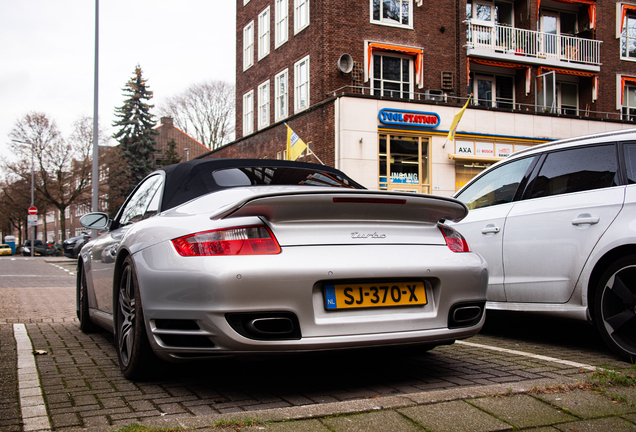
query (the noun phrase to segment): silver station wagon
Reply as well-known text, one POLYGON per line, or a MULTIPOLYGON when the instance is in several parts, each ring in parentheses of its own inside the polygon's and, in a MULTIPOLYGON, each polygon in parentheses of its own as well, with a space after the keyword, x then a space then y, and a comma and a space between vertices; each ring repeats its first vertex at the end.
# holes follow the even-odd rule
POLYGON ((423 345, 425 349, 475 335, 483 327, 488 274, 484 258, 471 251, 463 237, 439 220, 459 221, 469 212, 464 204, 452 198, 366 190, 340 171, 325 166, 273 160, 201 159, 158 169, 139 184, 112 221, 104 213, 85 214, 80 222, 87 228, 106 232, 83 246, 78 262, 77 309, 82 331, 95 331, 98 326, 113 332, 122 373, 130 379, 143 378, 157 358, 174 361, 225 355, 296 352, 409 344, 423 345))
POLYGON ((458 191, 455 196, 470 208, 469 215, 457 224, 451 224, 465 236, 472 248, 485 258, 489 265, 488 309, 534 312, 591 321, 596 325, 607 344, 623 358, 636 361, 636 129, 551 142, 518 152, 487 169, 458 191))

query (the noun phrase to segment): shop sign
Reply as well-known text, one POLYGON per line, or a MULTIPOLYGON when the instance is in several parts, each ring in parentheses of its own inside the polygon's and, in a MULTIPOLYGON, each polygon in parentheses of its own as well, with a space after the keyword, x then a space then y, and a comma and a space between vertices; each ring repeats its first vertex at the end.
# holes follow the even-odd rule
POLYGON ((475 155, 474 142, 460 141, 456 141, 456 154, 465 155, 475 155))
POLYGON ((409 173, 391 172, 391 183, 396 184, 419 184, 418 175, 417 173, 409 173))
POLYGON ((494 143, 475 142, 475 155, 478 156, 483 156, 494 157, 494 143))
POLYGON ((495 156, 498 157, 503 157, 503 158, 507 157, 513 153, 513 145, 511 144, 495 144, 495 156))
POLYGON ((380 122, 387 125, 395 125, 417 127, 435 128, 439 126, 440 122, 440 118, 437 113, 389 109, 385 108, 380 110, 378 116, 380 122))

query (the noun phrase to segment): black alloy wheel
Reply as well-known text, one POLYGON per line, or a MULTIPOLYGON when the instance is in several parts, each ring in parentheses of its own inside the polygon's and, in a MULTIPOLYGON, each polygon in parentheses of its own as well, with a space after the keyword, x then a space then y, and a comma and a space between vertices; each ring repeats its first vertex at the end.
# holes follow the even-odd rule
POLYGON ((636 361, 636 255, 629 255, 618 260, 609 267, 602 276, 595 295, 595 322, 604 340, 616 353, 624 359, 632 362, 636 361))
POLYGON ((156 360, 149 343, 145 325, 137 277, 132 259, 129 255, 125 260, 122 269, 115 311, 115 334, 116 346, 121 370, 125 377, 132 380, 141 380, 149 377, 153 371, 156 360))
POLYGON ((77 290, 77 313, 79 321, 79 326, 81 331, 86 334, 95 332, 99 329, 92 321, 89 314, 89 310, 88 293, 85 269, 81 268, 79 276, 77 290))

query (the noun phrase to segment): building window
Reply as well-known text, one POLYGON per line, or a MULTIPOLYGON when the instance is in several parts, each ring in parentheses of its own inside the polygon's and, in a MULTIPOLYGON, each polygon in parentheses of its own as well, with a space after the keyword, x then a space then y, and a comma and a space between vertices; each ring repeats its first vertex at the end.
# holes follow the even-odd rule
POLYGON ((636 16, 627 16, 625 20, 625 25, 623 28, 621 39, 621 58, 626 59, 631 59, 636 60, 636 16))
POLYGON ((269 125, 270 123, 270 84, 269 80, 258 86, 258 128, 261 129, 269 125))
POLYGON ((309 25, 310 16, 309 11, 309 0, 294 0, 294 34, 296 34, 305 28, 309 25))
POLYGON ((411 58, 404 56, 400 56, 378 53, 373 55, 372 74, 371 72, 374 95, 401 98, 412 98, 413 84, 413 62, 411 58))
POLYGON ((577 84, 567 83, 557 83, 558 90, 557 99, 559 109, 561 114, 574 115, 578 115, 578 88, 577 84))
POLYGON ((510 109, 514 109, 514 77, 505 75, 490 76, 476 75, 472 80, 472 93, 476 96, 474 99, 474 105, 510 109))
POLYGON ((626 121, 636 121, 636 86, 625 85, 623 90, 622 107, 622 116, 621 120, 626 121))
POLYGON ((253 90, 243 95, 243 135, 247 135, 254 132, 254 94, 253 90))
POLYGON ((258 56, 259 60, 263 58, 269 54, 270 50, 270 9, 268 6, 264 11, 259 14, 258 21, 258 56))
POLYGON ((249 3, 250 0, 243 0, 243 4, 244 6, 249 3))
POLYGON ((294 107, 295 113, 309 108, 310 99, 310 80, 309 82, 310 73, 309 56, 308 56, 294 64, 294 107))
POLYGON ((430 157, 429 140, 425 137, 395 135, 391 134, 387 135, 381 134, 379 138, 379 179, 378 186, 380 190, 389 190, 409 192, 430 193, 430 157))
POLYGON ((412 28, 412 0, 371 0, 371 23, 412 28))
POLYGON ((275 76, 275 114, 275 121, 282 120, 288 116, 288 78, 289 74, 287 69, 286 69, 275 76))
POLYGON ((246 70, 252 66, 254 62, 254 21, 252 21, 244 28, 243 35, 243 70, 246 70))
POLYGON ((277 48, 288 40, 288 0, 275 0, 275 47, 277 48))

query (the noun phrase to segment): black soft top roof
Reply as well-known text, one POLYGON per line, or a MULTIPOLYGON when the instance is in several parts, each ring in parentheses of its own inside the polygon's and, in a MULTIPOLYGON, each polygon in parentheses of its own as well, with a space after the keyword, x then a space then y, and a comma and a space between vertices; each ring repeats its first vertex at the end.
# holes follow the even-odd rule
MULTIPOLYGON (((172 208, 198 197, 228 187, 219 185, 215 182, 212 173, 218 170, 232 168, 260 167, 267 168, 294 168, 321 172, 345 179, 351 187, 363 189, 365 188, 337 169, 327 166, 309 163, 266 159, 197 159, 163 167, 158 171, 164 171, 166 177, 162 200, 162 211, 172 208)), ((271 184, 282 185, 299 184, 288 178, 279 178, 271 184)))

